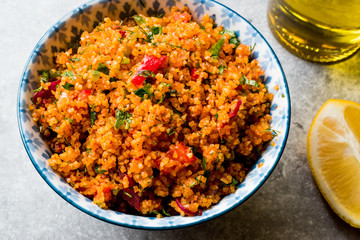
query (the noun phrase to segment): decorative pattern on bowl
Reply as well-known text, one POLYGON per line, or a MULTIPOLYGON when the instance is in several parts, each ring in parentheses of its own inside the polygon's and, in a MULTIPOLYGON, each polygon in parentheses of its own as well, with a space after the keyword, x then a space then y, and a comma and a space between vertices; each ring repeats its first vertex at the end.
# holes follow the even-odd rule
POLYGON ((251 24, 238 14, 224 5, 212 0, 183 0, 175 2, 174 0, 138 0, 134 1, 126 0, 93 0, 68 13, 48 30, 36 45, 25 66, 18 92, 18 124, 21 137, 26 150, 34 166, 42 177, 54 191, 71 204, 81 210, 99 219, 122 226, 145 229, 171 229, 193 225, 216 217, 238 206, 251 196, 267 179, 277 164, 285 147, 290 124, 290 98, 286 79, 276 55, 263 37, 251 24), (199 21, 206 13, 215 19, 216 24, 223 25, 226 29, 235 31, 241 43, 251 46, 257 43, 251 56, 259 60, 261 68, 265 71, 264 80, 270 92, 275 93, 271 109, 272 120, 271 127, 280 132, 275 139, 276 145, 268 147, 243 181, 238 187, 235 193, 227 196, 216 205, 203 212, 202 216, 187 217, 177 216, 161 218, 136 216, 109 210, 101 209, 90 200, 73 189, 56 173, 52 170, 48 163, 51 152, 41 137, 38 129, 32 120, 28 105, 32 103, 33 90, 39 86, 38 80, 42 70, 49 69, 54 66, 53 59, 54 53, 66 49, 68 43, 76 41, 84 30, 91 31, 105 16, 114 19, 123 19, 139 13, 151 16, 169 13, 171 8, 176 5, 180 7, 187 4, 193 16, 195 21, 199 21), (278 91, 273 89, 278 85, 278 91))

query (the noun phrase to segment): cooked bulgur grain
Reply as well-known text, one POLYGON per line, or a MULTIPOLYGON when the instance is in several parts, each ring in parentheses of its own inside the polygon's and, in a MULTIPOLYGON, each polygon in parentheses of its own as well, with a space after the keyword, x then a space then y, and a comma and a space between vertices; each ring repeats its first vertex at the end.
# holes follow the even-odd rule
POLYGON ((32 116, 54 153, 49 160, 50 165, 75 189, 103 208, 109 208, 128 213, 158 216, 180 215, 195 215, 220 201, 223 196, 234 193, 239 182, 243 181, 248 168, 258 158, 260 153, 273 137, 270 127, 270 106, 272 97, 260 77, 263 73, 256 60, 251 58, 250 47, 239 43, 234 32, 226 30, 221 26, 214 27, 213 19, 206 15, 200 24, 191 20, 191 16, 185 8, 181 10, 174 8, 169 16, 163 18, 139 16, 123 21, 113 21, 106 17, 92 32, 83 32, 79 48, 57 53, 56 68, 42 73, 40 91, 32 98, 35 104, 32 116))

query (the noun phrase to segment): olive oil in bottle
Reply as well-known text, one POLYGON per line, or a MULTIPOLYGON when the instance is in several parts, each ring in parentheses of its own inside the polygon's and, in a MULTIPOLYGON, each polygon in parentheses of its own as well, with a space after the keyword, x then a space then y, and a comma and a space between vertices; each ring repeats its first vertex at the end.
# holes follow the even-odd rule
POLYGON ((272 0, 269 2, 268 15, 268 22, 271 29, 276 38, 289 50, 296 55, 307 60, 318 62, 334 62, 346 58, 355 52, 360 46, 360 0, 349 0, 345 1, 341 0, 272 0))

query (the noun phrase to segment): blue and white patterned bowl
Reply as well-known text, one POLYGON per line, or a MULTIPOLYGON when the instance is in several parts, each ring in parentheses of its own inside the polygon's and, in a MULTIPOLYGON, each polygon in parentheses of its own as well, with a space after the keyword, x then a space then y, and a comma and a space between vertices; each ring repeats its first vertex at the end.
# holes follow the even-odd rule
POLYGON ((238 206, 251 196, 267 179, 279 161, 285 146, 288 134, 290 122, 290 99, 288 87, 284 74, 277 57, 263 36, 247 21, 237 13, 225 6, 215 1, 209 0, 182 0, 178 1, 170 0, 93 0, 67 14, 48 30, 36 45, 27 62, 20 83, 18 97, 18 121, 19 129, 24 146, 35 168, 52 189, 72 205, 94 217, 112 223, 123 226, 144 229, 171 229, 188 226, 203 222, 225 213, 238 206), (52 170, 48 163, 51 152, 41 137, 38 129, 32 120, 28 105, 33 103, 30 97, 34 96, 31 90, 38 88, 38 77, 41 70, 53 68, 53 53, 67 49, 67 43, 76 40, 83 30, 91 31, 106 16, 112 19, 120 19, 140 13, 151 16, 169 13, 170 9, 176 5, 180 7, 184 5, 188 6, 196 21, 200 20, 206 14, 213 16, 217 25, 222 25, 227 29, 235 31, 242 43, 252 46, 257 43, 252 56, 259 60, 261 68, 265 71, 264 80, 270 92, 275 93, 271 109, 272 120, 271 127, 280 132, 275 139, 276 145, 268 147, 243 181, 238 187, 235 193, 227 196, 216 205, 203 212, 202 216, 186 217, 176 216, 159 219, 152 217, 135 216, 114 211, 101 209, 90 200, 73 189, 56 173, 52 170), (279 91, 273 90, 278 85, 279 91))

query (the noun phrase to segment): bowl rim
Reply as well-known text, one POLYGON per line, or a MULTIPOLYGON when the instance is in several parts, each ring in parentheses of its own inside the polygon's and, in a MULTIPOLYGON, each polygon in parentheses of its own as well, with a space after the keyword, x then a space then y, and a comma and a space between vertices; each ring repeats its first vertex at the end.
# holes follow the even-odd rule
MULTIPOLYGON (((68 203, 77 209, 87 214, 100 220, 114 225, 126 227, 134 229, 151 230, 165 230, 178 229, 197 225, 214 219, 228 212, 242 204, 258 191, 272 173, 279 162, 285 148, 287 142, 290 129, 291 117, 291 103, 289 87, 287 81, 284 71, 278 58, 271 46, 262 34, 245 18, 234 10, 215 0, 206 0, 217 4, 233 13, 240 18, 256 32, 264 42, 274 57, 276 64, 278 65, 285 88, 285 96, 288 106, 285 112, 287 113, 286 126, 282 145, 276 155, 276 160, 264 177, 253 190, 248 193, 244 198, 233 205, 223 210, 204 219, 200 219, 196 221, 188 223, 183 223, 178 225, 156 226, 144 226, 134 225, 130 223, 125 223, 106 218, 84 208, 84 207, 68 198, 64 193, 54 186, 45 174, 41 171, 40 166, 36 163, 27 143, 24 134, 24 130, 20 120, 20 109, 21 103, 20 101, 21 91, 25 83, 24 81, 30 62, 36 54, 36 49, 43 43, 45 39, 54 29, 54 27, 60 23, 64 22, 71 17, 75 10, 85 6, 93 5, 97 3, 104 2, 104 0, 90 0, 81 4, 69 11, 62 17, 58 20, 44 33, 31 52, 26 62, 21 76, 17 94, 17 119, 18 127, 21 139, 27 154, 36 170, 42 178, 48 185, 53 190, 68 203)), ((141 218, 145 216, 137 216, 141 218)))

